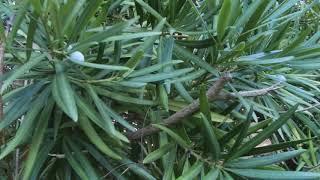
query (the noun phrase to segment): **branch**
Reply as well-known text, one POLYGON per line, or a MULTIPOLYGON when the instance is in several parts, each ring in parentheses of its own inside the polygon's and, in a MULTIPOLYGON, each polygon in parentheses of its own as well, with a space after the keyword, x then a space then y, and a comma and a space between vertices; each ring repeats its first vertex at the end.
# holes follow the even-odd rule
MULTIPOLYGON (((199 99, 197 99, 187 106, 179 111, 178 111, 169 117, 164 120, 163 121, 162 125, 168 126, 176 124, 184 120, 189 116, 195 113, 199 110, 199 99)), ((221 77, 220 79, 216 81, 214 85, 210 87, 206 94, 208 99, 208 101, 212 101, 216 99, 217 95, 219 94, 226 82, 230 80, 232 78, 228 77, 221 77)), ((151 135, 161 130, 150 125, 147 125, 149 126, 140 129, 134 132, 128 133, 127 136, 130 140, 136 140, 142 138, 142 137, 151 135)))
POLYGON ((245 97, 253 97, 265 95, 277 89, 281 88, 282 87, 278 85, 281 83, 277 83, 269 87, 261 89, 246 91, 240 91, 237 93, 228 93, 222 92, 214 99, 217 100, 223 100, 234 99, 238 97, 238 96, 245 97))

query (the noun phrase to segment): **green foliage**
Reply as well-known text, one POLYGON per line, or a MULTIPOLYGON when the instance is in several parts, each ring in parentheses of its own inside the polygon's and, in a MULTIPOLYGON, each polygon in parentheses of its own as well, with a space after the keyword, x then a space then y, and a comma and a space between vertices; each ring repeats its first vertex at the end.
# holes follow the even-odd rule
POLYGON ((11 177, 15 167, 19 173, 17 179, 198 179, 320 179, 318 138, 320 125, 318 121, 320 110, 318 97, 320 93, 319 70, 320 65, 319 24, 320 3, 316 1, 278 0, 210 0, 202 1, 180 0, 112 0, 104 1, 66 0, 38 1, 24 0, 15 2, 5 1, 0 6, 1 17, 15 16, 12 28, 5 38, 5 27, 0 27, 0 38, 5 44, 5 64, 6 72, 0 79, 3 83, 1 89, 4 105, 4 117, 0 122, 1 139, 0 164, 0 177, 11 177), (198 111, 172 126, 166 126, 163 120, 184 109, 190 103, 199 105, 198 111), (230 74, 233 80, 226 83, 214 101, 209 101, 206 92, 224 74, 230 74), (161 131, 134 141, 130 136, 135 131, 148 125, 161 131), (13 154, 20 157, 15 160, 13 154))

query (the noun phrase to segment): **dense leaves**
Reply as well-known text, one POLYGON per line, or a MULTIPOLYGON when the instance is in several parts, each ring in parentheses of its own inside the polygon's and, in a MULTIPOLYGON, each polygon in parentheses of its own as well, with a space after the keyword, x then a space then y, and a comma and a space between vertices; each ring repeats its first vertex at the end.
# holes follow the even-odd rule
POLYGON ((5 47, 5 73, 0 79, 3 83, 0 89, 4 105, 4 117, 0 122, 1 139, 0 166, 0 177, 23 179, 207 179, 319 179, 318 138, 320 125, 318 121, 320 110, 318 96, 320 92, 319 71, 320 64, 319 25, 320 2, 316 1, 281 0, 207 0, 203 1, 193 0, 106 0, 86 1, 71 0, 35 1, 29 0, 13 1, 2 1, 0 12, 4 25, 13 24, 7 36, 4 32, 5 26, 0 26, 0 35, 5 47), (180 120, 173 123, 163 122, 174 114, 180 120), (221 91, 214 88, 216 82, 221 82, 221 91), (137 138, 132 138, 136 130, 142 130, 137 138), (221 81, 222 77, 230 77, 231 80, 221 81), (180 117, 182 113, 190 116, 180 117))

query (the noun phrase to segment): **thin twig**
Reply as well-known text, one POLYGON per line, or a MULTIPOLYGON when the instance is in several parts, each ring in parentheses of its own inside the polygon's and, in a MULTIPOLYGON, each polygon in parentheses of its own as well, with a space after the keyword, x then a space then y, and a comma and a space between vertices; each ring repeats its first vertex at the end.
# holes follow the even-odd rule
MULTIPOLYGON (((168 126, 176 124, 184 120, 189 116, 195 113, 199 110, 199 99, 197 99, 190 104, 184 108, 182 110, 178 111, 163 121, 162 125, 168 126)), ((208 90, 206 94, 208 99, 208 101, 214 101, 217 96, 220 92, 225 84, 225 83, 231 79, 230 77, 222 77, 216 81, 212 87, 208 90)), ((153 134, 159 131, 159 129, 154 127, 151 125, 147 126, 134 132, 127 133, 127 137, 131 140, 136 140, 145 136, 148 136, 153 134)))
MULTIPOLYGON (((66 155, 64 154, 57 154, 49 153, 48 156, 57 158, 58 159, 62 159, 66 158, 66 155)), ((89 151, 87 150, 82 150, 81 153, 89 153, 89 151)), ((71 154, 74 154, 74 152, 71 152, 71 154)))
POLYGON ((15 164, 14 175, 14 179, 17 180, 19 179, 19 175, 20 163, 20 152, 19 147, 15 152, 15 164))
POLYGON ((57 158, 58 159, 64 159, 65 158, 65 154, 50 154, 49 152, 48 156, 57 158))
POLYGON ((309 107, 308 107, 301 109, 295 111, 297 112, 302 112, 306 111, 310 109, 316 108, 316 107, 320 106, 320 103, 317 103, 309 107))
MULTIPOLYGON (((316 108, 319 106, 320 106, 320 103, 316 103, 311 106, 301 109, 294 111, 297 112, 302 112, 307 111, 311 109, 316 108)), ((284 113, 287 111, 279 111, 279 113, 284 113)))
POLYGON ((200 160, 206 163, 207 163, 207 164, 212 166, 215 162, 211 162, 211 161, 202 157, 202 156, 191 150, 190 149, 190 154, 194 156, 196 158, 198 159, 196 160, 200 160))
POLYGON ((115 171, 123 166, 134 164, 137 164, 134 162, 129 162, 131 163, 127 163, 121 164, 116 167, 112 169, 106 174, 101 178, 105 178, 115 171))
MULTIPOLYGON (((152 165, 155 169, 160 175, 163 175, 163 173, 156 164, 155 162, 150 163, 152 164, 152 165)), ((147 155, 148 153, 148 152, 144 146, 143 143, 139 143, 139 144, 141 148, 141 152, 142 152, 147 155)))

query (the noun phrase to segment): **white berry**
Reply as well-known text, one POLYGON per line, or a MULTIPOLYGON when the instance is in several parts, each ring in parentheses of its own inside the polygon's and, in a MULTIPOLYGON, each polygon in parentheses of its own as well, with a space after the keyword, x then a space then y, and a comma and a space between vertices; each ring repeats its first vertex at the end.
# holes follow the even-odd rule
POLYGON ((279 82, 286 82, 287 80, 285 76, 281 75, 276 75, 276 80, 279 82))
POLYGON ((80 51, 76 51, 72 53, 71 53, 69 58, 74 61, 84 62, 84 56, 80 51))

